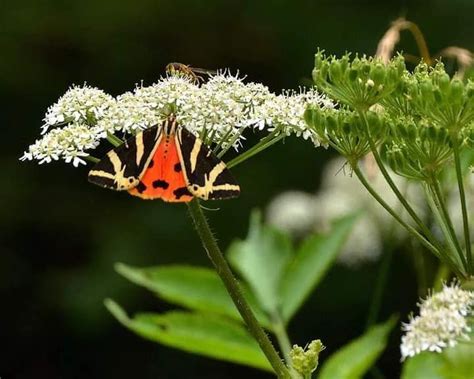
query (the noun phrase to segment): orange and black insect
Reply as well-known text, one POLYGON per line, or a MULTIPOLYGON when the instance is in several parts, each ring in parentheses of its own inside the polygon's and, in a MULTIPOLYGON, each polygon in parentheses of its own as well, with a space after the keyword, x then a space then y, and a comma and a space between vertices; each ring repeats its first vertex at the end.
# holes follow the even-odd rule
POLYGON ((237 197, 240 193, 240 188, 224 163, 196 136, 177 123, 175 116, 170 116, 163 124, 152 127, 127 140, 124 144, 108 152, 106 156, 89 172, 88 178, 90 182, 106 188, 117 190, 126 190, 132 195, 145 199, 160 199, 170 202, 187 202, 196 197, 206 200, 211 199, 223 199, 237 197))
POLYGON ((217 71, 210 70, 201 68, 196 68, 191 66, 176 62, 172 62, 167 65, 165 69, 168 74, 173 75, 182 75, 190 78, 194 83, 198 84, 202 81, 204 81, 203 77, 197 74, 212 75, 217 74, 217 71))

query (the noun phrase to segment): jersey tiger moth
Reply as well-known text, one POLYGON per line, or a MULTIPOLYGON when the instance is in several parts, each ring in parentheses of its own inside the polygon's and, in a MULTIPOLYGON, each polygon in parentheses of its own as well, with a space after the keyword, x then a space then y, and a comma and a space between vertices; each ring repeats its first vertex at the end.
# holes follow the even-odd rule
POLYGON ((88 175, 88 181, 103 187, 115 190, 127 190, 131 195, 146 199, 161 199, 168 202, 190 202, 194 196, 205 200, 212 199, 224 199, 237 197, 241 189, 226 166, 199 138, 177 123, 175 116, 169 116, 161 125, 157 125, 141 132, 107 153, 105 157, 95 165, 88 175))

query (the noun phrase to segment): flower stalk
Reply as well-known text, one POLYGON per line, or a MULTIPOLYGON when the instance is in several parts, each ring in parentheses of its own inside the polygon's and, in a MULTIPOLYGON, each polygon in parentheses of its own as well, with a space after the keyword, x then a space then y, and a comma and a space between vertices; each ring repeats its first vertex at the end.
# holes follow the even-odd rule
POLYGON ((188 209, 202 243, 211 261, 224 284, 235 305, 246 324, 250 332, 254 337, 279 378, 288 379, 292 378, 290 372, 281 359, 278 353, 273 346, 268 336, 259 324, 248 303, 242 293, 238 283, 221 251, 211 230, 204 214, 197 199, 193 199, 188 205, 188 209))
POLYGON ((469 225, 464 187, 463 178, 461 167, 459 151, 457 144, 454 144, 453 148, 454 152, 454 160, 459 192, 460 197, 462 214, 465 244, 468 271, 472 276, 474 273, 474 268, 472 258, 472 253, 470 237, 469 225))

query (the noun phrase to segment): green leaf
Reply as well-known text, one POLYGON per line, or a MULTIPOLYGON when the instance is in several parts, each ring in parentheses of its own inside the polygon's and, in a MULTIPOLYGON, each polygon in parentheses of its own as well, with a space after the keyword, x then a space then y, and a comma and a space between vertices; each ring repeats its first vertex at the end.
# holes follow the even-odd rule
POLYGON ((120 306, 112 300, 107 299, 104 304, 120 323, 137 334, 145 338, 171 347, 217 359, 249 366, 268 371, 272 371, 271 367, 255 341, 239 323, 214 315, 173 311, 163 314, 142 313, 130 318, 120 306))
POLYGON ((302 245, 293 259, 288 266, 282 280, 281 287, 281 310, 282 316, 285 321, 289 321, 313 290, 324 277, 332 265, 345 242, 352 228, 357 217, 357 214, 353 214, 340 219, 334 223, 332 229, 328 234, 320 235, 315 235, 304 241, 302 245))
POLYGON ((456 346, 444 349, 441 353, 431 352, 425 352, 418 354, 406 360, 403 366, 402 379, 416 379, 420 378, 441 379, 474 379, 474 346, 467 343, 458 343, 456 346))
POLYGON ((445 365, 442 370, 442 372, 447 379, 474 379, 474 346, 471 340, 467 342, 459 342, 456 346, 445 349, 442 354, 445 361, 445 365))
POLYGON ((329 357, 324 363, 318 377, 320 379, 354 379, 361 378, 372 366, 376 361, 386 346, 389 334, 396 322, 396 318, 392 317, 383 324, 379 324, 371 328, 362 336, 354 340, 340 349, 329 357))
POLYGON ((439 353, 435 353, 426 352, 417 355, 405 361, 403 365, 403 369, 401 377, 403 379, 417 379, 425 377, 432 379, 446 379, 441 374, 441 369, 444 363, 442 358, 439 353))
MULTIPOLYGON (((241 321, 241 317, 231 299, 218 275, 214 270, 206 268, 179 265, 143 268, 136 268, 120 263, 116 265, 116 271, 132 282, 142 286, 154 292, 161 298, 167 301, 190 309, 215 313, 228 316, 241 321)), ((255 300, 249 293, 249 291, 243 291, 246 298, 249 302, 252 309, 263 326, 269 327, 269 321, 263 313, 258 307, 255 300)))
POLYGON ((249 285, 263 309, 271 314, 276 312, 279 306, 279 300, 278 290, 283 273, 292 255, 292 249, 289 237, 275 229, 261 224, 259 214, 254 212, 251 218, 249 232, 246 240, 242 240, 234 241, 229 248, 228 253, 228 257, 230 262, 246 281, 249 285))

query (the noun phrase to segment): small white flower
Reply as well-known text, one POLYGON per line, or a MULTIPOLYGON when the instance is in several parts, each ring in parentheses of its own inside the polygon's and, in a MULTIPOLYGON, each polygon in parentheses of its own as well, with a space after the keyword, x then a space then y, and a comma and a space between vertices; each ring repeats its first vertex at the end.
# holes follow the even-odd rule
POLYGON ((47 112, 44 118, 44 123, 42 133, 44 133, 51 127, 72 122, 88 124, 94 124, 103 117, 106 111, 113 102, 113 97, 99 89, 85 85, 83 86, 72 86, 55 104, 48 108, 47 112))
POLYGON ((313 89, 299 93, 292 91, 287 91, 280 95, 275 96, 264 103, 256 112, 256 117, 264 121, 259 125, 264 125, 268 126, 268 130, 271 131, 277 128, 282 128, 282 132, 287 135, 294 134, 299 137, 301 136, 305 139, 310 139, 316 146, 320 145, 319 139, 315 131, 307 127, 304 117, 304 113, 307 107, 311 105, 317 105, 323 107, 331 108, 335 106, 330 100, 313 89))
POLYGON ((402 324, 402 330, 407 333, 402 337, 401 350, 402 360, 415 355, 423 351, 441 352, 446 347, 450 347, 454 346, 461 340, 470 340, 469 334, 471 331, 471 326, 468 319, 474 315, 472 313, 474 304, 474 292, 461 289, 458 284, 454 283, 449 286, 444 285, 442 291, 430 296, 419 304, 420 311, 420 315, 415 317, 411 316, 410 322, 402 324))

